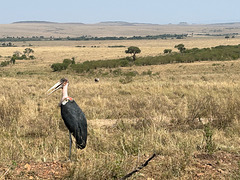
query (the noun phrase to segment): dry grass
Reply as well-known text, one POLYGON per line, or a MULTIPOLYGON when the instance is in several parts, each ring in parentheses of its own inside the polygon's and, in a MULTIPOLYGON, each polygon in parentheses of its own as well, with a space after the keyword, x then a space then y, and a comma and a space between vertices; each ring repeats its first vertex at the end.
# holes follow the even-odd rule
MULTIPOLYGON (((122 40, 116 41, 64 41, 32 42, 22 43, 24 42, 14 43, 19 47, 0 48, 0 54, 3 58, 0 59, 0 60, 4 60, 4 57, 8 56, 12 56, 13 53, 17 51, 22 52, 27 47, 21 47, 23 46, 33 45, 30 48, 34 49, 35 53, 34 54, 37 58, 38 62, 37 65, 47 66, 51 63, 60 62, 65 58, 75 57, 77 62, 82 62, 88 60, 97 60, 112 59, 117 58, 126 57, 125 50, 130 46, 138 46, 141 50, 140 56, 155 56, 163 53, 164 49, 171 49, 174 51, 179 51, 173 46, 183 43, 186 48, 195 48, 214 47, 220 45, 235 45, 239 43, 239 39, 237 38, 227 40, 223 38, 216 38, 212 39, 206 38, 189 38, 185 39, 181 39, 161 40, 162 39, 154 40, 142 40, 120 41, 122 40), (118 45, 127 46, 122 48, 110 48, 107 46, 120 46, 118 45), (75 46, 86 46, 84 47, 77 47, 75 46), (91 46, 96 46, 95 48, 91 46)), ((23 66, 24 68, 25 64, 24 62, 23 66)), ((35 69, 36 64, 34 64, 35 69)))
MULTIPOLYGON (((109 75, 100 77, 100 83, 94 83, 94 76, 88 74, 81 76, 68 71, 59 73, 51 73, 50 64, 54 62, 60 61, 64 58, 78 57, 78 61, 98 59, 98 55, 105 59, 118 57, 123 49, 119 48, 119 52, 112 55, 107 47, 81 49, 70 46, 64 47, 33 47, 37 59, 33 61, 19 61, 13 66, 1 68, 0 75, 0 86, 1 90, 0 99, 0 121, 1 125, 0 144, 1 149, 0 156, 0 167, 11 167, 8 172, 1 169, 0 176, 16 179, 30 177, 38 178, 37 169, 26 174, 17 171, 17 166, 23 163, 30 163, 63 162, 67 160, 68 150, 68 132, 61 118, 59 109, 57 105, 60 99, 60 91, 49 97, 44 92, 62 77, 67 77, 70 82, 69 93, 77 102, 85 113, 89 124, 89 135, 87 147, 83 151, 78 151, 73 147, 73 162, 67 164, 68 170, 63 178, 68 179, 118 179, 138 166, 154 153, 158 156, 145 168, 139 173, 134 175, 133 179, 159 178, 164 179, 202 179, 239 178, 239 172, 239 123, 240 115, 238 111, 240 107, 239 95, 240 83, 239 78, 240 61, 216 62, 204 62, 188 64, 176 64, 156 66, 123 68, 122 71, 136 71, 140 73, 150 70, 153 75, 136 75, 129 83, 123 84, 118 80, 125 77, 109 75), (204 138, 203 124, 199 121, 210 121, 213 132, 213 141, 216 146, 212 154, 206 153, 206 142, 204 138)), ((177 44, 171 41, 135 41, 143 50, 143 54, 148 51, 151 55, 157 54, 155 47, 162 43, 177 44)), ((0 48, 0 54, 6 56, 17 50, 22 52, 22 48, 0 48)), ((203 41, 197 40, 193 42, 187 40, 183 40, 188 48, 188 44, 194 46, 203 41)), ((216 43, 222 43, 215 40, 209 41, 208 45, 216 43)), ((134 42, 117 42, 121 43, 130 44, 134 42)), ((49 177, 54 178, 49 173, 49 177)))

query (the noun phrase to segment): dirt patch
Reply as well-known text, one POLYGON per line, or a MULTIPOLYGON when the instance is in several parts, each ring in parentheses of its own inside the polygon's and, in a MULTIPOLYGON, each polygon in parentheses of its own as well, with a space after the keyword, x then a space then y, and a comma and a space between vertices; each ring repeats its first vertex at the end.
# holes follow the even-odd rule
POLYGON ((190 179, 197 180, 202 179, 200 180, 212 179, 216 180, 235 179, 240 179, 240 171, 239 167, 240 157, 236 152, 236 154, 225 152, 217 152, 211 155, 205 153, 197 152, 191 157, 191 159, 185 168, 181 172, 177 173, 177 169, 183 168, 183 164, 177 164, 165 163, 170 159, 166 156, 159 155, 150 162, 148 166, 141 170, 135 177, 140 180, 151 179, 183 179, 181 180, 190 179))
POLYGON ((202 179, 208 178, 213 179, 230 179, 235 177, 236 178, 240 176, 239 165, 240 160, 240 156, 237 154, 230 153, 224 152, 218 151, 220 152, 217 152, 212 155, 204 153, 199 153, 194 155, 192 167, 195 175, 196 180, 197 179, 201 178, 202 179))
MULTIPOLYGON (((185 174, 179 179, 238 179, 240 176, 240 171, 239 166, 240 158, 239 154, 235 153, 231 153, 219 151, 211 155, 204 153, 198 153, 194 154, 190 164, 185 168, 185 174)), ((71 169, 71 162, 30 162, 26 163, 20 163, 15 166, 13 165, 7 168, 5 167, 0 167, 0 179, 63 179, 67 177, 71 169)), ((163 167, 159 166, 165 160, 165 156, 157 156, 149 165, 139 172, 138 176, 141 180, 140 175, 145 178, 157 179, 161 174, 155 172, 161 172, 163 167)))
POLYGON ((30 162, 28 163, 20 163, 16 165, 12 165, 11 167, 5 168, 1 168, 0 166, 0 175, 1 173, 0 179, 61 179, 64 177, 66 177, 69 172, 70 162, 40 162, 38 163, 34 162, 30 162))

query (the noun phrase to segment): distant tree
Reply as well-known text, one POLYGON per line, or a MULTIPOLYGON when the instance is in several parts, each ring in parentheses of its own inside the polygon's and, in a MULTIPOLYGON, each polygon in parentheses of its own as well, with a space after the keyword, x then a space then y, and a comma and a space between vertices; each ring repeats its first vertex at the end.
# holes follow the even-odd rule
POLYGON ((131 54, 134 61, 136 60, 136 54, 140 53, 141 51, 138 47, 132 46, 128 48, 125 52, 126 53, 131 54))
POLYGON ((15 64, 16 60, 17 59, 13 56, 10 61, 12 64, 15 64))
MULTIPOLYGON (((34 53, 34 50, 30 48, 26 48, 23 52, 27 59, 28 58, 29 60, 30 54, 32 54, 34 53)), ((34 56, 31 56, 31 58, 32 57, 34 56)))
POLYGON ((72 57, 72 64, 75 64, 75 57, 72 57))
POLYGON ((10 42, 6 45, 8 46, 12 46, 12 43, 10 42))
POLYGON ((22 59, 21 53, 22 55, 22 53, 18 51, 15 51, 12 56, 10 62, 13 64, 15 64, 15 61, 18 59, 22 59))
POLYGON ((13 54, 13 56, 17 57, 21 57, 20 56, 22 53, 19 51, 15 51, 13 54))
POLYGON ((177 44, 179 45, 175 45, 175 49, 176 48, 181 52, 179 53, 184 53, 186 49, 184 46, 184 44, 177 44))
POLYGON ((172 52, 172 50, 170 49, 165 49, 164 52, 164 54, 167 54, 172 52))

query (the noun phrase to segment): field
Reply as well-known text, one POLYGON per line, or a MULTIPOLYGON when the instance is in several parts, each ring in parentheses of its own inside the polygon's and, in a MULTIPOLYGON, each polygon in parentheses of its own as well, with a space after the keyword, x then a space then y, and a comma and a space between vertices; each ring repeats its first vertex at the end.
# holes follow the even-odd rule
POLYGON ((18 47, 0 47, 1 62, 5 60, 16 51, 22 52, 29 43, 34 51, 35 60, 17 60, 16 64, 0 68, 0 121, 1 125, 0 144, 0 179, 119 179, 143 164, 153 154, 157 155, 142 169, 128 179, 240 179, 240 143, 239 139, 240 131, 240 102, 239 98, 240 90, 240 60, 230 61, 199 62, 186 64, 172 64, 153 66, 134 67, 115 69, 103 69, 100 75, 98 69, 92 73, 78 74, 70 71, 52 72, 50 67, 52 63, 60 62, 64 59, 75 57, 77 63, 89 60, 97 60, 114 59, 126 56, 125 52, 126 48, 109 48, 109 46, 138 46, 142 51, 138 56, 153 56, 162 54, 164 49, 174 49, 175 45, 182 43, 188 48, 200 48, 221 45, 239 45, 239 37, 231 39, 206 38, 190 38, 178 40, 101 41, 33 42, 23 42, 15 43, 18 47), (73 145, 72 162, 67 161, 69 142, 68 132, 61 118, 60 110, 57 106, 61 97, 61 93, 57 92, 48 97, 46 91, 63 77, 67 77, 70 81, 69 92, 85 113, 88 120, 88 144, 84 150, 77 150, 73 145), (94 83, 96 77, 100 77, 100 82, 94 83), (119 73, 110 73, 114 72, 128 72, 123 75, 119 73), (134 76, 132 72, 137 72, 134 76))

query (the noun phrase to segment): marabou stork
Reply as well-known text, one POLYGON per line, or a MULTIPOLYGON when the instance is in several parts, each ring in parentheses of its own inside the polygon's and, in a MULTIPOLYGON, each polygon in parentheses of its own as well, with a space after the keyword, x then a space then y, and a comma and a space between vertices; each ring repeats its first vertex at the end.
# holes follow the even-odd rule
POLYGON ((49 94, 49 95, 59 89, 62 89, 62 98, 59 105, 61 108, 61 115, 63 120, 69 131, 70 144, 69 151, 69 158, 71 161, 71 154, 72 140, 71 135, 72 133, 76 140, 76 147, 79 149, 84 149, 86 145, 87 139, 87 121, 85 115, 78 105, 77 104, 72 98, 68 96, 67 90, 68 88, 69 82, 66 78, 62 78, 61 80, 48 90, 49 94))

